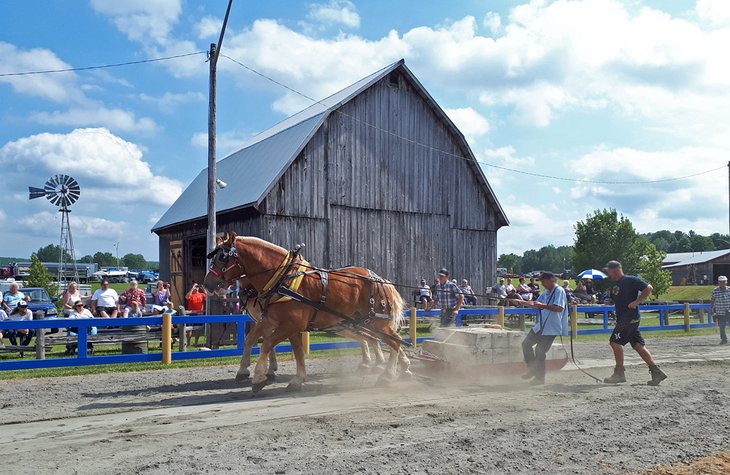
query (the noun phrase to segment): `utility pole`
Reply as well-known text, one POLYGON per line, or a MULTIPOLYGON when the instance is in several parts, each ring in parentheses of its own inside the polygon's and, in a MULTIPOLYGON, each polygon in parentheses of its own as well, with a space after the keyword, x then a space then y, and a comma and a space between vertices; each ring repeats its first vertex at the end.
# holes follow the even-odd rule
POLYGON ((119 246, 119 241, 114 244, 115 248, 116 264, 118 270, 120 266, 120 265, 118 253, 119 246))
MULTIPOLYGON (((216 245, 217 224, 216 219, 216 129, 216 85, 217 63, 222 46, 224 36, 233 0, 229 0, 221 30, 218 43, 211 43, 208 60, 209 64, 209 106, 208 129, 208 181, 207 185, 208 193, 208 216, 207 245, 208 251, 212 251, 216 245)), ((210 299, 206 299, 206 313, 210 315, 210 299)), ((207 324, 206 327, 206 344, 209 344, 208 338, 207 324)), ((208 259, 208 268, 212 262, 208 259)))
POLYGON ((729 216, 729 227, 728 229, 730 234, 730 160, 728 163, 728 176, 729 194, 728 196, 729 200, 729 206, 728 210, 729 216))

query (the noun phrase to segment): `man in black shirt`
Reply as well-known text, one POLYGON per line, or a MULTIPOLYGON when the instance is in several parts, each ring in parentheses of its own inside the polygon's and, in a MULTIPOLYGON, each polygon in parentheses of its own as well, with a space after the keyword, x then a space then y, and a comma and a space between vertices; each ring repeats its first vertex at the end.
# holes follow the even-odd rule
POLYGON ((609 261, 606 266, 606 271, 613 284, 610 290, 610 297, 615 306, 616 324, 610 339, 610 345, 614 353, 616 364, 613 375, 604 379, 605 383, 613 384, 626 382, 624 366, 624 357, 623 346, 629 343, 648 365, 652 379, 646 384, 657 387, 667 376, 659 369, 647 348, 639 330, 640 318, 638 306, 652 293, 653 287, 638 277, 624 274, 621 264, 617 261, 609 261))

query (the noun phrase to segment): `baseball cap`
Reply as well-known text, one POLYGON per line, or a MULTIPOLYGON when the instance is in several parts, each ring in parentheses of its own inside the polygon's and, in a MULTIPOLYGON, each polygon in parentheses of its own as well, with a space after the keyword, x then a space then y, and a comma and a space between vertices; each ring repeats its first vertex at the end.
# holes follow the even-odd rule
POLYGON ((722 275, 718 277, 718 281, 728 281, 728 278, 726 276, 722 275))
POLYGON ((439 270, 438 275, 441 276, 449 276, 449 273, 447 269, 443 268, 439 270))
POLYGON ((622 266, 620 262, 616 260, 612 260, 608 262, 607 263, 605 267, 605 268, 610 269, 614 269, 621 268, 622 266))
POLYGON ((78 300, 73 303, 73 307, 80 306, 84 306, 84 303, 80 300, 78 300))
POLYGON ((24 300, 21 300, 18 302, 18 306, 21 307, 26 307, 28 306, 28 302, 24 300))

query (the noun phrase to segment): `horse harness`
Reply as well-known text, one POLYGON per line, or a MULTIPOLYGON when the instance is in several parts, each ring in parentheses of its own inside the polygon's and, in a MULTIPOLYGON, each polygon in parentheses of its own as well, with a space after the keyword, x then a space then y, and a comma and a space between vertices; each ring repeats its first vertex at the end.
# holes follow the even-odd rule
POLYGON ((412 346, 407 342, 381 331, 366 327, 372 320, 379 319, 391 320, 388 314, 394 307, 385 290, 386 281, 370 270, 367 277, 348 271, 347 268, 329 270, 312 266, 299 256, 299 248, 289 252, 283 262, 269 281, 264 287, 262 294, 258 297, 262 310, 263 318, 266 318, 267 311, 269 306, 293 300, 311 307, 315 310, 308 323, 307 331, 317 330, 334 333, 346 330, 376 338, 395 340, 405 345, 412 346), (363 280, 367 278, 370 282, 370 288, 369 311, 367 315, 347 315, 326 305, 331 274, 347 274, 363 280), (318 300, 308 298, 298 291, 303 278, 308 275, 318 275, 320 279, 322 290, 318 300), (344 321, 324 328, 314 328, 314 322, 319 312, 325 312, 336 316, 344 321), (376 297, 379 293, 380 298, 380 307, 383 313, 376 313, 376 297))

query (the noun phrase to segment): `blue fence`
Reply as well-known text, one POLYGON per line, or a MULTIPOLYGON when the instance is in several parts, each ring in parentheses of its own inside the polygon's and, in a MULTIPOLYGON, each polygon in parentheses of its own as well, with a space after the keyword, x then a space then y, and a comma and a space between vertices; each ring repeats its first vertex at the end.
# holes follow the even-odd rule
MULTIPOLYGON (((78 328, 78 356, 60 358, 38 359, 27 359, 0 361, 0 370, 13 370, 138 362, 159 362, 162 358, 161 352, 157 353, 96 356, 89 355, 87 349, 89 327, 108 327, 151 326, 158 327, 162 325, 162 316, 150 317, 118 319, 52 319, 28 321, 0 321, 0 331, 23 329, 64 329, 70 327, 78 328)), ((237 347, 205 351, 172 351, 172 361, 191 359, 240 356, 243 350, 246 324, 252 321, 248 315, 211 315, 207 316, 172 316, 173 325, 189 325, 207 323, 238 323, 237 347)), ((669 330, 686 329, 684 324, 670 324, 669 315, 673 312, 684 311, 685 306, 680 304, 673 305, 647 305, 641 307, 642 312, 653 311, 659 313, 659 325, 641 327, 642 331, 669 330)), ((578 329, 578 335, 585 334, 610 333, 609 315, 614 311, 614 306, 578 306, 577 313, 602 315, 602 328, 578 329)), ((487 316, 496 318, 499 313, 499 307, 486 307, 484 308, 464 308, 460 310, 456 322, 457 326, 461 326, 465 317, 487 316)), ((359 343, 354 341, 336 341, 310 344, 310 351, 338 349, 359 347, 359 343)), ((707 323, 691 323, 690 328, 703 328, 715 326, 710 316, 710 304, 690 304, 690 310, 707 313, 707 323)), ((528 308, 504 307, 505 318, 514 315, 537 315, 537 310, 528 308)), ((425 311, 419 309, 415 315, 419 318, 439 318, 439 310, 425 311)), ((277 352, 291 352, 291 345, 277 345, 277 352)), ((417 343, 421 343, 429 338, 417 338, 417 343)), ((260 348, 254 347, 252 353, 257 355, 260 348)))

